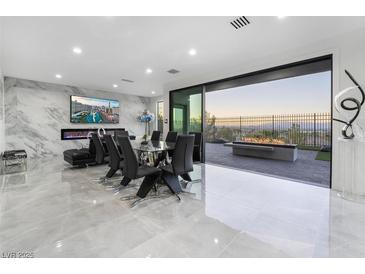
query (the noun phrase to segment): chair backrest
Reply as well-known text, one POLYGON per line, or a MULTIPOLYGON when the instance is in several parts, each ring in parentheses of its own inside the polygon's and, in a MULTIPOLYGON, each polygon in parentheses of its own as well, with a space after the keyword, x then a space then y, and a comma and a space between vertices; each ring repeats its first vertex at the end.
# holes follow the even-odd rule
POLYGON ((160 131, 154 131, 152 132, 151 141, 160 141, 160 131))
POLYGON ((91 137, 93 142, 95 146, 96 153, 96 157, 95 160, 97 164, 102 164, 104 161, 105 155, 105 151, 102 143, 98 135, 99 134, 93 133, 92 132, 91 137))
POLYGON ((96 155, 96 150, 95 145, 90 135, 89 140, 89 145, 88 149, 90 154, 92 155, 96 155))
POLYGON ((177 139, 178 133, 173 131, 169 131, 167 134, 165 141, 167 142, 171 142, 176 143, 177 139))
POLYGON ((200 132, 189 132, 190 135, 194 135, 195 137, 194 141, 194 145, 197 145, 195 146, 199 145, 199 147, 201 146, 202 142, 202 133, 200 132))
POLYGON ((178 175, 193 171, 193 156, 194 140, 195 136, 193 135, 180 135, 177 137, 177 141, 175 147, 174 153, 172 159, 172 164, 173 170, 175 175, 178 175))
POLYGON ((130 142, 129 137, 123 136, 118 136, 118 140, 120 147, 121 147, 124 159, 124 167, 123 172, 124 176, 125 176, 130 179, 135 179, 137 176, 138 165, 138 161, 135 153, 130 142))
POLYGON ((200 132, 189 132, 189 134, 194 134, 195 137, 194 142, 193 160, 195 162, 201 161, 201 157, 202 137, 202 133, 200 132))
POLYGON ((114 140, 117 141, 117 137, 120 136, 125 136, 129 137, 129 135, 128 131, 122 130, 117 130, 115 131, 114 132, 114 140))
POLYGON ((118 148, 111 135, 107 134, 103 136, 109 153, 110 158, 110 162, 109 163, 111 168, 115 169, 113 170, 118 170, 120 166, 121 156, 119 152, 118 148))

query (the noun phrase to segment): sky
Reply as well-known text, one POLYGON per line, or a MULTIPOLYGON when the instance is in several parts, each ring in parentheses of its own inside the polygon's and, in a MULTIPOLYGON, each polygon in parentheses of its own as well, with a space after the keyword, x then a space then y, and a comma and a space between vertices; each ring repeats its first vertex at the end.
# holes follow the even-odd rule
POLYGON ((74 96, 73 95, 72 100, 76 100, 81 103, 84 104, 96 106, 103 106, 108 107, 110 101, 110 106, 113 107, 119 107, 119 101, 110 99, 111 100, 105 99, 94 98, 84 97, 74 96))
POLYGON ((206 93, 206 110, 212 115, 219 117, 231 117, 238 116, 287 114, 308 113, 317 113, 330 112, 331 106, 331 72, 323 72, 262 83, 206 93))

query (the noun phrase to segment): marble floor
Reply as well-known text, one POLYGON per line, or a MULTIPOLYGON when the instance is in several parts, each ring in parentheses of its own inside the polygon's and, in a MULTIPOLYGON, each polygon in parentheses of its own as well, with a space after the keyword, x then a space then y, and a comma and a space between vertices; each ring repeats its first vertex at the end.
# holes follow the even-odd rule
POLYGON ((139 182, 134 182, 133 186, 115 193, 95 179, 106 174, 107 166, 90 167, 85 169, 73 169, 63 163, 60 158, 44 163, 33 161, 28 173, 0 176, 0 256, 12 252, 29 252, 36 257, 365 257, 365 204, 349 202, 338 197, 337 193, 328 189, 242 171, 207 164, 195 166, 194 179, 202 179, 186 186, 189 193, 184 193, 180 202, 173 196, 141 202, 134 208, 129 208, 129 203, 120 198, 135 193, 139 182))

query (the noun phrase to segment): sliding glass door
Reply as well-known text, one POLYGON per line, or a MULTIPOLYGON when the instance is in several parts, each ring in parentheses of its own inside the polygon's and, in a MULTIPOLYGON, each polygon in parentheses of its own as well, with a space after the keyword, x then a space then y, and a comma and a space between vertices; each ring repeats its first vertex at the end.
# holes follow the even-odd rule
POLYGON ((170 91, 170 130, 176 131, 180 134, 185 134, 191 132, 203 132, 202 156, 203 162, 228 166, 297 180, 327 187, 331 186, 332 115, 332 56, 328 55, 233 77, 178 90, 170 91), (277 160, 272 153, 267 153, 263 156, 252 150, 262 151, 262 147, 272 147, 274 152, 279 147, 289 147, 295 148, 296 156, 289 161, 277 160), (238 144, 233 142, 241 142, 250 147, 246 155, 236 155, 231 147, 238 144))
POLYGON ((203 123, 202 116, 203 118, 202 105, 202 95, 203 87, 201 86, 173 91, 170 94, 170 131, 176 131, 180 134, 186 134, 190 132, 202 132, 203 123))

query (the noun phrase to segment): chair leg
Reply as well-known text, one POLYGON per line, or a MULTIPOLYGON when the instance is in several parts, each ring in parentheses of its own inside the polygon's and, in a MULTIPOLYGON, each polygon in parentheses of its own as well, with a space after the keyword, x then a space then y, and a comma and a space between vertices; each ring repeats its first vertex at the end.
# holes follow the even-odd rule
POLYGON ((131 179, 125 176, 124 176, 120 183, 121 185, 126 186, 130 183, 131 179))
POLYGON ((137 196, 137 198, 134 202, 133 201, 130 205, 131 208, 135 207, 138 204, 145 201, 150 201, 148 200, 163 198, 163 196, 159 195, 155 195, 157 196, 150 196, 143 198, 141 198, 137 196))
POLYGON ((106 175, 106 178, 110 178, 115 174, 117 170, 116 170, 112 168, 111 167, 106 175))
POLYGON ((179 175, 186 181, 187 181, 191 182, 192 180, 189 174, 190 173, 187 173, 179 175))
POLYGON ((181 186, 179 182, 178 177, 168 173, 166 173, 162 175, 162 178, 165 183, 171 191, 172 193, 176 194, 182 192, 181 186))
POLYGON ((155 187, 157 181, 160 177, 160 175, 158 174, 153 174, 151 175, 145 176, 145 177, 137 193, 137 196, 141 198, 145 198, 151 189, 155 187))
POLYGON ((99 183, 103 185, 113 184, 115 182, 120 180, 120 177, 112 178, 104 177, 102 177, 98 179, 93 179, 93 181, 97 181, 99 183))

